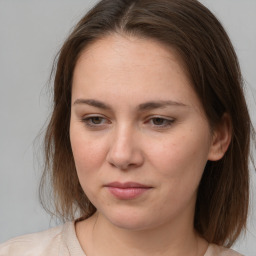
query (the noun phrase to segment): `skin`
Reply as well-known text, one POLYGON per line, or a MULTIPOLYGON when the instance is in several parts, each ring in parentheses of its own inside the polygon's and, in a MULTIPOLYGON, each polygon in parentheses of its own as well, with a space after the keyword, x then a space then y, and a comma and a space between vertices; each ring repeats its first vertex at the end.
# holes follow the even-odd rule
POLYGON ((79 241, 87 256, 112 255, 203 255, 207 248, 207 242, 194 231, 193 222, 198 185, 208 160, 219 160, 225 152, 230 140, 228 123, 226 121, 212 132, 199 99, 195 93, 180 59, 176 52, 155 41, 114 34, 95 42, 83 51, 75 67, 73 79, 70 130, 70 138, 79 180, 85 193, 98 210, 90 219, 76 223, 76 230, 79 241), (137 182, 148 186, 151 188, 135 199, 121 200, 112 195, 105 185, 114 181, 125 182, 137 182))

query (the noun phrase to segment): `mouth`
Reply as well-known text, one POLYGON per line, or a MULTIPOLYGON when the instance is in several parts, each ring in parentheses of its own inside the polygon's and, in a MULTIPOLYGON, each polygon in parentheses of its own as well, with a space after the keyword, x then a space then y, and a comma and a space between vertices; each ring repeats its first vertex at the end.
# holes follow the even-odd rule
POLYGON ((129 200, 137 198, 146 192, 147 192, 153 188, 153 187, 138 183, 134 182, 129 182, 123 183, 117 182, 113 182, 106 185, 105 186, 112 195, 121 200, 129 200))

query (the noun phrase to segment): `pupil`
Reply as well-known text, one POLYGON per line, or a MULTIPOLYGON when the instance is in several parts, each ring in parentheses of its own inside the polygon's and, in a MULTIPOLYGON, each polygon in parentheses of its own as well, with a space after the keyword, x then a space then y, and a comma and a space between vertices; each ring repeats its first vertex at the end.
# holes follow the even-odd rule
POLYGON ((154 124, 157 125, 162 125, 163 123, 163 119, 161 118, 155 118, 153 121, 154 124))
POLYGON ((96 124, 100 124, 101 122, 101 118, 99 117, 93 117, 92 120, 93 123, 96 124))

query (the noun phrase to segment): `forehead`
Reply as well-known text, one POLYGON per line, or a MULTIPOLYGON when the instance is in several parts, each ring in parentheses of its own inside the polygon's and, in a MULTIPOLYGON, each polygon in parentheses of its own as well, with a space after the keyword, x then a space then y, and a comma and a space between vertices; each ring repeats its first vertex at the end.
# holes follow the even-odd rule
POLYGON ((186 100, 192 99, 192 101, 198 100, 195 94, 181 59, 175 50, 153 40, 117 35, 114 34, 103 38, 95 42, 89 46, 83 51, 78 60, 74 71, 73 80, 72 97, 84 96, 79 94, 83 94, 90 97, 95 95, 101 97, 112 94, 114 101, 117 96, 121 99, 121 96, 131 96, 134 102, 138 95, 140 101, 143 96, 147 100, 153 100, 152 97, 158 97, 158 100, 167 100, 180 101, 180 97, 186 100))
POLYGON ((160 69, 162 65, 171 66, 172 70, 176 68, 176 71, 181 71, 187 73, 181 58, 175 49, 167 46, 162 43, 152 39, 144 38, 140 38, 132 36, 115 34, 112 34, 97 40, 91 44, 86 47, 82 52, 76 64, 76 66, 85 61, 90 61, 94 65, 96 64, 98 68, 105 66, 104 71, 107 66, 113 66, 118 64, 120 69, 127 68, 128 70, 131 66, 142 67, 157 66, 161 65, 159 68, 160 69), (173 63, 178 63, 178 65, 173 65, 173 63))

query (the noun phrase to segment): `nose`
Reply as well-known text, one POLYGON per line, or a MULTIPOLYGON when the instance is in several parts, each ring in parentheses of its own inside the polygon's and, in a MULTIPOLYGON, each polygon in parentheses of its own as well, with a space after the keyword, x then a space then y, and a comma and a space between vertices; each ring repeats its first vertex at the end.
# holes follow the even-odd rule
POLYGON ((107 156, 107 160, 109 164, 121 170, 126 170, 139 167, 143 164, 144 160, 143 152, 141 147, 139 145, 140 138, 139 140, 138 135, 136 132, 131 129, 127 127, 123 127, 114 133, 112 138, 111 139, 109 150, 107 156))

